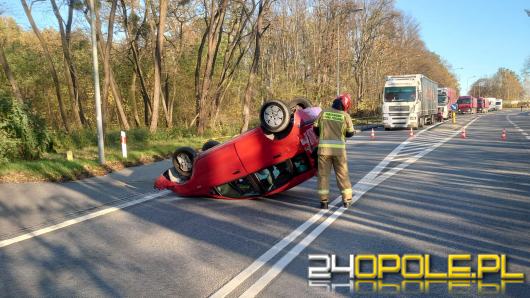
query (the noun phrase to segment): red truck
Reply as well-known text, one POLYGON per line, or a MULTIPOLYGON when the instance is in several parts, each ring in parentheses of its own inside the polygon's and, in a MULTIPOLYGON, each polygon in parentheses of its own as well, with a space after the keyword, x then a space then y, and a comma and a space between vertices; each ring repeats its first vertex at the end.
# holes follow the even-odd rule
POLYGON ((462 114, 464 113, 468 113, 475 114, 477 111, 477 98, 476 98, 472 96, 460 96, 457 101, 458 107, 458 112, 462 114))
POLYGON ((478 98, 477 99, 477 112, 482 113, 487 113, 489 109, 489 100, 485 99, 487 98, 480 97, 478 98))

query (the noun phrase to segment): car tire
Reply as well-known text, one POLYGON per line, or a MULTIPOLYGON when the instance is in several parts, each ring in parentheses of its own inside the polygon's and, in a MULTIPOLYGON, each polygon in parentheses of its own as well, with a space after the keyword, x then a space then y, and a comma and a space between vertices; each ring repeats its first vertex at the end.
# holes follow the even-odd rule
POLYGON ((175 170, 181 175, 186 177, 190 177, 192 173, 193 168, 193 164, 196 156, 196 152, 193 148, 187 147, 178 147, 173 154, 172 162, 175 170))
POLYGON ((293 112, 297 109, 304 109, 312 107, 312 105, 310 101, 308 99, 304 98, 295 98, 288 103, 289 109, 290 107, 291 112, 293 112))
POLYGON ((220 144, 220 142, 213 140, 208 140, 208 141, 204 143, 202 147, 202 151, 205 151, 216 146, 220 144))
POLYGON ((278 100, 271 100, 264 103, 260 111, 260 121, 262 129, 267 133, 277 133, 281 132, 287 128, 290 122, 291 115, 290 111, 286 105, 282 101, 278 100))

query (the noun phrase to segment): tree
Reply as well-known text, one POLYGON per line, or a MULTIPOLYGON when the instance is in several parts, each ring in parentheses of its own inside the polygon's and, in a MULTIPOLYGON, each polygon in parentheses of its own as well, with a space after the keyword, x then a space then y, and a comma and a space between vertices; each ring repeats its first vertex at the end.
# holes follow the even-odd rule
POLYGON ((71 0, 68 1, 68 15, 67 20, 65 23, 60 13, 59 9, 55 0, 50 0, 55 15, 58 21, 60 36, 61 34, 61 39, 63 54, 65 61, 64 67, 68 74, 67 79, 67 85, 73 107, 73 111, 74 117, 79 127, 88 124, 84 114, 82 103, 79 98, 79 88, 76 68, 72 58, 71 49, 71 34, 75 1, 71 0))
POLYGON ((154 59, 154 68, 153 105, 153 109, 150 126, 150 131, 152 132, 156 131, 158 123, 158 114, 160 102, 161 86, 162 60, 163 49, 164 35, 165 25, 167 13, 168 4, 167 0, 160 0, 160 7, 159 16, 157 28, 156 33, 156 43, 154 59))
POLYGON ((46 42, 43 37, 33 18, 30 8, 27 4, 26 0, 21 0, 22 5, 24 9, 25 13, 32 28, 39 41, 42 48, 43 48, 44 54, 49 64, 50 70, 55 87, 55 91, 59 106, 60 113, 63 124, 66 131, 69 133, 70 129, 61 93, 61 89, 59 80, 56 68, 46 42))
POLYGON ((253 87, 255 79, 258 74, 259 61, 261 53, 261 42, 262 36, 265 32, 269 25, 264 26, 263 22, 264 16, 270 7, 271 1, 267 0, 259 1, 258 14, 255 23, 253 31, 254 37, 254 52, 252 62, 250 69, 246 87, 245 89, 243 107, 243 123, 241 129, 240 128, 241 133, 247 131, 250 119, 250 109, 249 105, 254 92, 253 87))

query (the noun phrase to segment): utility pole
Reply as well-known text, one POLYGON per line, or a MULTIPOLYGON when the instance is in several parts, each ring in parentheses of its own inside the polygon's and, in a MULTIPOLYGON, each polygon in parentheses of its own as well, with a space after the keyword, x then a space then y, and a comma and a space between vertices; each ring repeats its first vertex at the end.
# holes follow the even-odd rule
POLYGON ((94 90, 95 95, 96 117, 96 121, 98 141, 98 155, 100 164, 105 164, 104 147, 104 140, 102 120, 101 102, 100 89, 99 78, 98 59, 97 46, 96 27, 95 0, 89 0, 90 11, 91 25, 92 56, 93 68, 94 90))

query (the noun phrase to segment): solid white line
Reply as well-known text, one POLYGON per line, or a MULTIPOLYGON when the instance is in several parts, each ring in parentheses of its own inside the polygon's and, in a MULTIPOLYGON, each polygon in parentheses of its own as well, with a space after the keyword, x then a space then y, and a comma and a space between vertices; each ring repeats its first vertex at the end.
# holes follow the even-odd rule
MULTIPOLYGON (((284 248, 295 240, 312 225, 326 214, 330 212, 330 210, 321 210, 268 250, 245 269, 233 278, 221 288, 210 296, 211 298, 225 297, 238 287, 253 274, 269 261, 281 252, 284 248)), ((388 164, 391 160, 403 147, 411 142, 415 138, 413 137, 407 139, 399 145, 369 173, 364 177, 353 187, 355 194, 352 200, 353 202, 357 201, 360 197, 356 192, 365 192, 374 187, 369 181, 379 174, 388 164)), ((330 207, 334 207, 342 202, 341 196, 339 196, 330 203, 330 207)), ((441 124, 439 123, 418 132, 415 136, 417 136, 441 124)))
MULTIPOLYGON (((285 267, 309 245, 329 226, 338 218, 343 214, 346 208, 339 208, 323 222, 317 226, 314 230, 288 252, 279 260, 260 278, 239 297, 254 297, 260 293, 268 284, 282 272, 285 267)), ((372 181, 370 188, 361 190, 355 193, 355 202, 367 191, 403 169, 425 155, 457 135, 458 131, 451 136, 444 139, 439 143, 420 154, 412 161, 401 164, 397 167, 390 170, 375 179, 376 181, 372 181)), ((466 128, 478 119, 478 117, 469 122, 464 128, 466 128)))
POLYGON ((1 248, 26 240, 45 234, 79 223, 101 216, 132 206, 169 194, 170 192, 169 190, 165 190, 142 197, 142 198, 124 203, 117 206, 111 207, 91 213, 75 218, 44 228, 31 232, 9 239, 4 240, 0 241, 0 248, 1 248))

